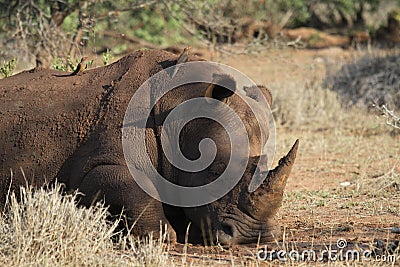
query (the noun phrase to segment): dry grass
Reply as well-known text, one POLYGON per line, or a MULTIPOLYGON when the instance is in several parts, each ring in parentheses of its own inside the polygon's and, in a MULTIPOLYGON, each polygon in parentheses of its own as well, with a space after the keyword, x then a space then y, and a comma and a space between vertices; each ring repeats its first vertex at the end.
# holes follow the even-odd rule
POLYGON ((21 188, 20 199, 14 194, 11 195, 9 204, 0 220, 0 266, 136 266, 140 265, 147 266, 152 265, 156 266, 165 265, 167 258, 165 254, 165 246, 162 239, 158 241, 151 239, 144 241, 138 240, 131 236, 116 232, 118 221, 111 223, 107 219, 108 211, 102 205, 98 204, 87 209, 76 207, 76 194, 68 196, 61 196, 60 191, 59 185, 48 191, 41 189, 35 191, 31 188, 21 188), (122 250, 126 250, 130 246, 129 252, 124 254, 122 250))

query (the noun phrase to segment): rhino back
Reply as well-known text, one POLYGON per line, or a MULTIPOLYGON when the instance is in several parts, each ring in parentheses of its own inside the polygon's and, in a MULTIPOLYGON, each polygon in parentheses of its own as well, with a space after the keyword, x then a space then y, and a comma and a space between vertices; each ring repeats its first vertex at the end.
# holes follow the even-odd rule
POLYGON ((167 53, 155 53, 151 51, 143 52, 139 51, 108 66, 86 71, 82 75, 70 77, 61 72, 53 70, 36 70, 26 71, 6 79, 0 80, 0 101, 1 105, 0 116, 0 202, 4 204, 4 197, 10 184, 12 171, 13 187, 17 188, 21 184, 41 185, 57 176, 62 180, 67 168, 72 167, 76 175, 81 177, 84 166, 73 165, 85 158, 86 161, 80 165, 87 165, 88 157, 92 159, 98 157, 107 158, 111 161, 123 161, 120 136, 123 117, 130 99, 137 88, 152 74, 162 69, 158 62, 167 61, 171 54, 167 53))
POLYGON ((13 174, 13 180, 21 184, 25 178, 32 184, 43 183, 46 178, 50 179, 56 174, 57 170, 86 134, 88 129, 87 125, 93 121, 93 109, 94 103, 88 105, 95 92, 82 93, 85 89, 85 84, 80 77, 80 84, 72 84, 77 80, 53 76, 54 71, 46 70, 24 72, 7 79, 0 80, 1 93, 0 98, 2 109, 0 115, 0 144, 1 148, 0 153, 1 167, 0 171, 2 189, 9 184, 11 170, 13 174), (24 179, 22 171, 25 173, 24 179))

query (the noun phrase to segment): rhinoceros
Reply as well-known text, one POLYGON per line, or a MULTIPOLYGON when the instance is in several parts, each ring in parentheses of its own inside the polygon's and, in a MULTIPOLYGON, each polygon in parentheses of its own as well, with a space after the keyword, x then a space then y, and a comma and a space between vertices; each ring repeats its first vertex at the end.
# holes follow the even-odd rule
MULTIPOLYGON (((41 186, 55 180, 64 184, 67 191, 78 190, 82 193, 80 205, 88 206, 98 200, 106 203, 111 214, 117 215, 123 212, 134 235, 145 235, 151 232, 159 233, 160 223, 167 224, 172 240, 184 242, 189 223, 189 242, 217 241, 224 244, 247 243, 272 240, 279 237, 280 231, 274 217, 282 201, 284 188, 295 159, 298 146, 297 140, 287 155, 282 158, 276 168, 270 171, 261 186, 253 192, 249 192, 248 187, 258 161, 263 158, 262 135, 268 137, 268 129, 256 123, 247 106, 236 93, 223 87, 200 82, 180 86, 164 95, 155 105, 147 122, 145 132, 147 155, 137 155, 138 159, 148 156, 157 172, 173 183, 185 186, 196 186, 213 180, 224 171, 230 146, 226 131, 217 123, 205 118, 190 121, 178 138, 182 152, 188 159, 196 159, 199 155, 198 145, 204 137, 214 140, 217 150, 215 160, 206 170, 194 173, 180 170, 171 166, 161 149, 160 134, 164 120, 174 107, 189 99, 206 96, 223 102, 239 114, 249 135, 250 156, 244 173, 240 180, 229 193, 211 203, 196 207, 182 207, 163 203, 151 197, 138 186, 127 165, 121 142, 124 116, 132 96, 149 77, 176 64, 176 55, 162 50, 136 51, 108 66, 89 70, 80 75, 64 77, 57 70, 35 69, 0 80, 0 99, 2 107, 0 113, 0 158, 1 162, 0 177, 0 207, 4 207, 9 189, 16 191, 23 185, 41 186)), ((272 101, 270 92, 264 87, 260 86, 261 91, 270 106, 272 101)), ((215 74, 219 71, 198 69, 199 75, 215 74)), ((236 85, 234 79, 228 75, 220 74, 228 83, 236 85)), ((143 99, 142 106, 148 106, 151 100, 143 99)), ((190 56, 189 61, 200 60, 194 56, 190 56)), ((257 101, 256 96, 250 94, 251 101, 257 101)), ((176 76, 183 75, 180 69, 176 76)))

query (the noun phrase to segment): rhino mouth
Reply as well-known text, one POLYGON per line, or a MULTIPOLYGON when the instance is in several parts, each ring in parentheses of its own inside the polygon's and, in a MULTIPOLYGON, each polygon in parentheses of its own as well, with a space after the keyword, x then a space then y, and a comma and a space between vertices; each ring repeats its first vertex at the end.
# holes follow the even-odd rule
POLYGON ((251 217, 241 211, 240 215, 236 214, 227 214, 223 216, 224 218, 220 224, 216 231, 216 241, 222 244, 240 244, 262 242, 267 242, 275 240, 279 232, 274 225, 269 222, 262 222, 251 217))

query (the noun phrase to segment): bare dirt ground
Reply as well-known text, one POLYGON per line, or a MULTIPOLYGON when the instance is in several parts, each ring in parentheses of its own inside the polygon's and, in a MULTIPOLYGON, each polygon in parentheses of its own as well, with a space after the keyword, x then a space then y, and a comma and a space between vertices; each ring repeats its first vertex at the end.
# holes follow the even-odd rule
MULTIPOLYGON (((319 252, 328 248, 337 248, 338 239, 343 239, 348 243, 342 250, 358 248, 371 249, 382 241, 386 244, 400 240, 400 234, 391 232, 400 226, 400 134, 387 126, 384 119, 360 109, 346 109, 342 108, 336 94, 320 88, 326 73, 326 65, 339 66, 352 58, 354 52, 333 48, 325 50, 283 50, 269 51, 256 56, 242 55, 221 56, 218 61, 236 68, 246 74, 256 82, 264 84, 271 89, 276 104, 272 106, 277 122, 277 145, 275 161, 287 151, 296 138, 300 138, 300 150, 291 176, 288 181, 284 202, 277 216, 285 238, 267 246, 271 249, 299 250, 314 249, 319 252)), ((257 246, 238 246, 233 248, 184 246, 179 245, 169 252, 175 263, 187 261, 207 265, 244 265, 249 266, 287 264, 291 265, 308 264, 314 265, 315 261, 286 262, 257 260, 256 253, 264 244, 257 246)), ((400 255, 395 261, 372 256, 373 261, 364 261, 362 264, 367 266, 384 263, 395 265, 400 264, 400 255)), ((344 259, 328 263, 335 265, 345 265, 350 263, 344 259)), ((351 262, 360 265, 361 260, 351 262)))

